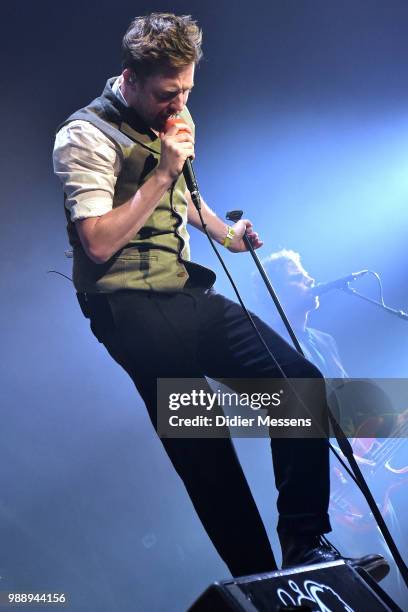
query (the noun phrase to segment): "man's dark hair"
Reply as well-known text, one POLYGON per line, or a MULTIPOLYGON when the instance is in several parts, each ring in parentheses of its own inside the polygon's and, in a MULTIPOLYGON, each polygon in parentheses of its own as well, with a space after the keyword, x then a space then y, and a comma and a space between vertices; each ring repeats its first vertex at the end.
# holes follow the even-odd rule
POLYGON ((168 13, 153 13, 146 16, 136 17, 131 23, 122 41, 122 68, 130 68, 135 74, 137 78, 144 78, 167 68, 182 68, 192 63, 197 64, 202 56, 201 45, 202 33, 196 23, 191 17, 186 15, 178 16, 168 13))

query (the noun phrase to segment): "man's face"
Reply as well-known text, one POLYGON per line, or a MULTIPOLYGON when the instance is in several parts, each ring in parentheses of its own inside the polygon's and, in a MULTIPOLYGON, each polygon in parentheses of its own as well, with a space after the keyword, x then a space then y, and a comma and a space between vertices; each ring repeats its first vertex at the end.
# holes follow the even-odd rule
POLYGON ((194 85, 194 73, 195 65, 193 63, 183 68, 177 69, 164 69, 159 73, 152 75, 141 81, 136 79, 135 83, 128 88, 127 93, 127 100, 131 107, 135 109, 140 116, 149 127, 157 131, 163 131, 166 121, 169 117, 174 116, 182 111, 187 102, 188 96, 194 85))
POLYGON ((287 275, 281 291, 285 301, 292 310, 300 310, 305 312, 309 312, 319 307, 319 298, 311 293, 310 290, 315 285, 315 281, 302 266, 294 261, 288 261, 286 268, 287 275))

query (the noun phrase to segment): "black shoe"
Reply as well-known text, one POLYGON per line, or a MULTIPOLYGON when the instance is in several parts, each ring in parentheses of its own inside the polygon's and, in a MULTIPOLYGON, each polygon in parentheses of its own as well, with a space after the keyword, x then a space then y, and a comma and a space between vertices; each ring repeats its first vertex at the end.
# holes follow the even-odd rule
POLYGON ((282 553, 283 558, 282 565, 282 570, 295 566, 309 565, 334 561, 342 559, 354 567, 360 568, 364 570, 377 582, 381 581, 390 571, 390 566, 383 556, 376 554, 367 555, 360 558, 353 558, 343 557, 337 549, 323 536, 303 536, 292 537, 281 537, 282 553))

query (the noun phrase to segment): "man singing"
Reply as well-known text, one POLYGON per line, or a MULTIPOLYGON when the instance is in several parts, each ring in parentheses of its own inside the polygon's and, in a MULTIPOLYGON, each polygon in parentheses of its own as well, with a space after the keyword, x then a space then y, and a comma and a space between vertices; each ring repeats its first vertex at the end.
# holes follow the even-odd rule
MULTIPOLYGON (((285 311, 299 341, 307 359, 316 365, 326 378, 342 378, 348 377, 341 360, 335 339, 330 335, 309 325, 309 315, 320 307, 319 297, 314 292, 315 281, 303 266, 300 254, 292 250, 284 249, 270 254, 261 261, 278 294, 279 299, 285 311)), ((254 277, 256 292, 261 296, 261 283, 256 275, 254 277)), ((260 300, 263 306, 270 306, 272 302, 266 294, 260 300)), ((282 327, 282 322, 275 316, 275 323, 279 332, 282 327)))
MULTIPOLYGON (((310 408, 318 414, 325 410, 324 385, 319 371, 287 345, 268 325, 253 317, 273 356, 261 344, 240 306, 213 291, 215 273, 190 261, 188 223, 200 229, 201 224, 181 171, 187 158, 194 156, 194 125, 186 105, 194 80, 195 68, 201 57, 201 32, 191 17, 168 14, 152 14, 134 19, 123 39, 123 74, 108 80, 102 95, 66 119, 57 132, 54 153, 54 168, 63 185, 69 237, 73 249, 74 282, 81 308, 90 319, 92 331, 112 356, 130 375, 146 405, 154 427, 157 423, 156 382, 160 378, 210 378, 276 378, 282 376, 315 380, 321 389, 319 404, 310 408), (184 121, 167 129, 166 121, 176 115, 184 121)), ((266 532, 229 438, 207 439, 163 438, 164 448, 178 473, 211 540, 231 572, 235 576, 274 570, 276 566, 266 532)), ((272 439, 272 451, 278 497, 278 532, 282 548, 284 567, 336 559, 341 557, 321 536, 331 530, 327 512, 329 496, 328 440, 320 439, 272 439)), ((243 236, 245 231, 256 249, 263 245, 249 220, 242 220, 229 227, 202 201, 202 213, 209 232, 216 241, 233 252, 246 251, 243 236)), ((371 555, 355 561, 379 580, 387 573, 387 565, 380 555, 371 555)))

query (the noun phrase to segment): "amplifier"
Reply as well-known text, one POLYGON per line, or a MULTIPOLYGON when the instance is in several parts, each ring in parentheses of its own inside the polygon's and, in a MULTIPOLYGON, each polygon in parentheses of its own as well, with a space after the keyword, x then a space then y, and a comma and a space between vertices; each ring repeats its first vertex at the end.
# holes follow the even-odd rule
POLYGON ((283 611, 314 612, 403 612, 380 587, 370 577, 364 570, 358 570, 343 560, 328 563, 297 567, 285 570, 248 576, 214 583, 202 594, 190 608, 188 612, 279 612, 283 611))

